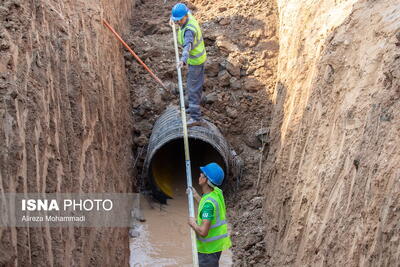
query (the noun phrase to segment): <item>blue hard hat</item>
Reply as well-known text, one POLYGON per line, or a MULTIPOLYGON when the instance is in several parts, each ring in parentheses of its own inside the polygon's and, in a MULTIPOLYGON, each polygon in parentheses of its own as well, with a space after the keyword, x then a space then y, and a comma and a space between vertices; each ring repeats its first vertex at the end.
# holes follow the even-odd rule
POLYGON ((219 186, 223 183, 224 177, 224 172, 222 168, 216 163, 212 162, 214 163, 207 164, 206 166, 200 167, 200 169, 204 174, 210 181, 213 184, 219 186))
POLYGON ((177 3, 172 9, 172 14, 171 19, 175 21, 181 20, 182 18, 188 14, 189 10, 186 5, 182 3, 177 3))

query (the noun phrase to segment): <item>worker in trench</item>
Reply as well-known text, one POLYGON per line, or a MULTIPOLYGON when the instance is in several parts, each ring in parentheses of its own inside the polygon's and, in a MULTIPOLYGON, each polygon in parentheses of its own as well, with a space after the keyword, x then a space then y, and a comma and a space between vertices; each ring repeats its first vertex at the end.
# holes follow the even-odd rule
POLYGON ((186 5, 182 3, 177 3, 172 9, 172 15, 169 23, 177 23, 179 26, 177 37, 178 44, 183 47, 182 55, 180 61, 178 64, 178 68, 183 68, 184 65, 188 65, 187 82, 188 99, 189 105, 188 112, 190 117, 187 123, 188 126, 195 126, 204 125, 204 122, 202 118, 200 106, 204 81, 205 63, 207 58, 206 51, 201 29, 198 22, 191 13, 186 5))
POLYGON ((219 267, 219 261, 222 251, 230 248, 232 244, 228 232, 226 218, 226 208, 222 190, 217 187, 222 184, 224 177, 224 170, 216 163, 211 163, 200 168, 201 172, 198 182, 202 190, 203 195, 201 197, 194 188, 190 188, 187 190, 192 190, 195 199, 199 202, 197 220, 190 216, 188 223, 191 228, 196 232, 199 263, 200 267, 219 267))

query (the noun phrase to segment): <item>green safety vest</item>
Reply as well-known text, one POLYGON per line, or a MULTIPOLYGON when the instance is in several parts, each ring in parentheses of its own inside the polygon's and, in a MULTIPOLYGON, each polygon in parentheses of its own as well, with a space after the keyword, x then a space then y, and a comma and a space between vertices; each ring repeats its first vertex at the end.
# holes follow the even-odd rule
POLYGON ((194 34, 194 38, 193 42, 192 47, 189 53, 189 57, 187 63, 190 65, 199 65, 203 64, 206 60, 207 58, 205 46, 201 30, 199 24, 195 18, 190 14, 189 15, 188 20, 186 24, 183 28, 179 28, 178 33, 178 42, 181 47, 184 43, 184 34, 187 29, 193 30, 194 34))
POLYGON ((203 208, 205 203, 209 202, 214 206, 215 210, 214 218, 212 219, 210 228, 207 237, 202 237, 197 234, 197 248, 198 252, 208 254, 222 251, 227 249, 231 247, 231 241, 228 232, 226 218, 226 210, 224 198, 222 192, 223 191, 216 186, 213 191, 203 196, 199 204, 197 220, 198 225, 201 225, 202 221, 200 212, 203 208))

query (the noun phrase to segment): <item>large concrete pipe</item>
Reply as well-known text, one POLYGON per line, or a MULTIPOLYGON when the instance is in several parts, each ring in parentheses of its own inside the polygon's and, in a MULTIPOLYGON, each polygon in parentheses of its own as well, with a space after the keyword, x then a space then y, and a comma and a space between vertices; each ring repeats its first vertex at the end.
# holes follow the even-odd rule
MULTIPOLYGON (((184 156, 183 133, 180 113, 178 107, 169 107, 157 120, 154 126, 149 142, 143 173, 145 178, 149 179, 150 184, 170 198, 174 197, 174 187, 178 184, 186 185, 185 175, 185 161, 184 156)), ((210 122, 206 121, 206 126, 196 126, 188 128, 189 143, 193 183, 197 185, 197 179, 200 174, 199 167, 212 162, 217 162, 224 170, 227 175, 230 170, 233 151, 229 147, 226 141, 216 126, 210 122)), ((237 169, 236 163, 232 169, 237 169)))

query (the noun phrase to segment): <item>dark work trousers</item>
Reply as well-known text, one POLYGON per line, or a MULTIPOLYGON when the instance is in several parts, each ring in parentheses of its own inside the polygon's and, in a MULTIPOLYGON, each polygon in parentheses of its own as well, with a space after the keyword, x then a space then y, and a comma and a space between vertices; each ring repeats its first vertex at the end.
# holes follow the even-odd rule
POLYGON ((204 64, 199 65, 188 65, 187 85, 188 91, 188 97, 189 105, 188 112, 191 118, 197 121, 201 119, 201 113, 200 104, 202 95, 204 79, 204 70, 205 72, 204 64))
POLYGON ((219 267, 219 260, 222 252, 221 251, 219 252, 209 254, 199 253, 198 252, 199 266, 200 267, 219 267))

